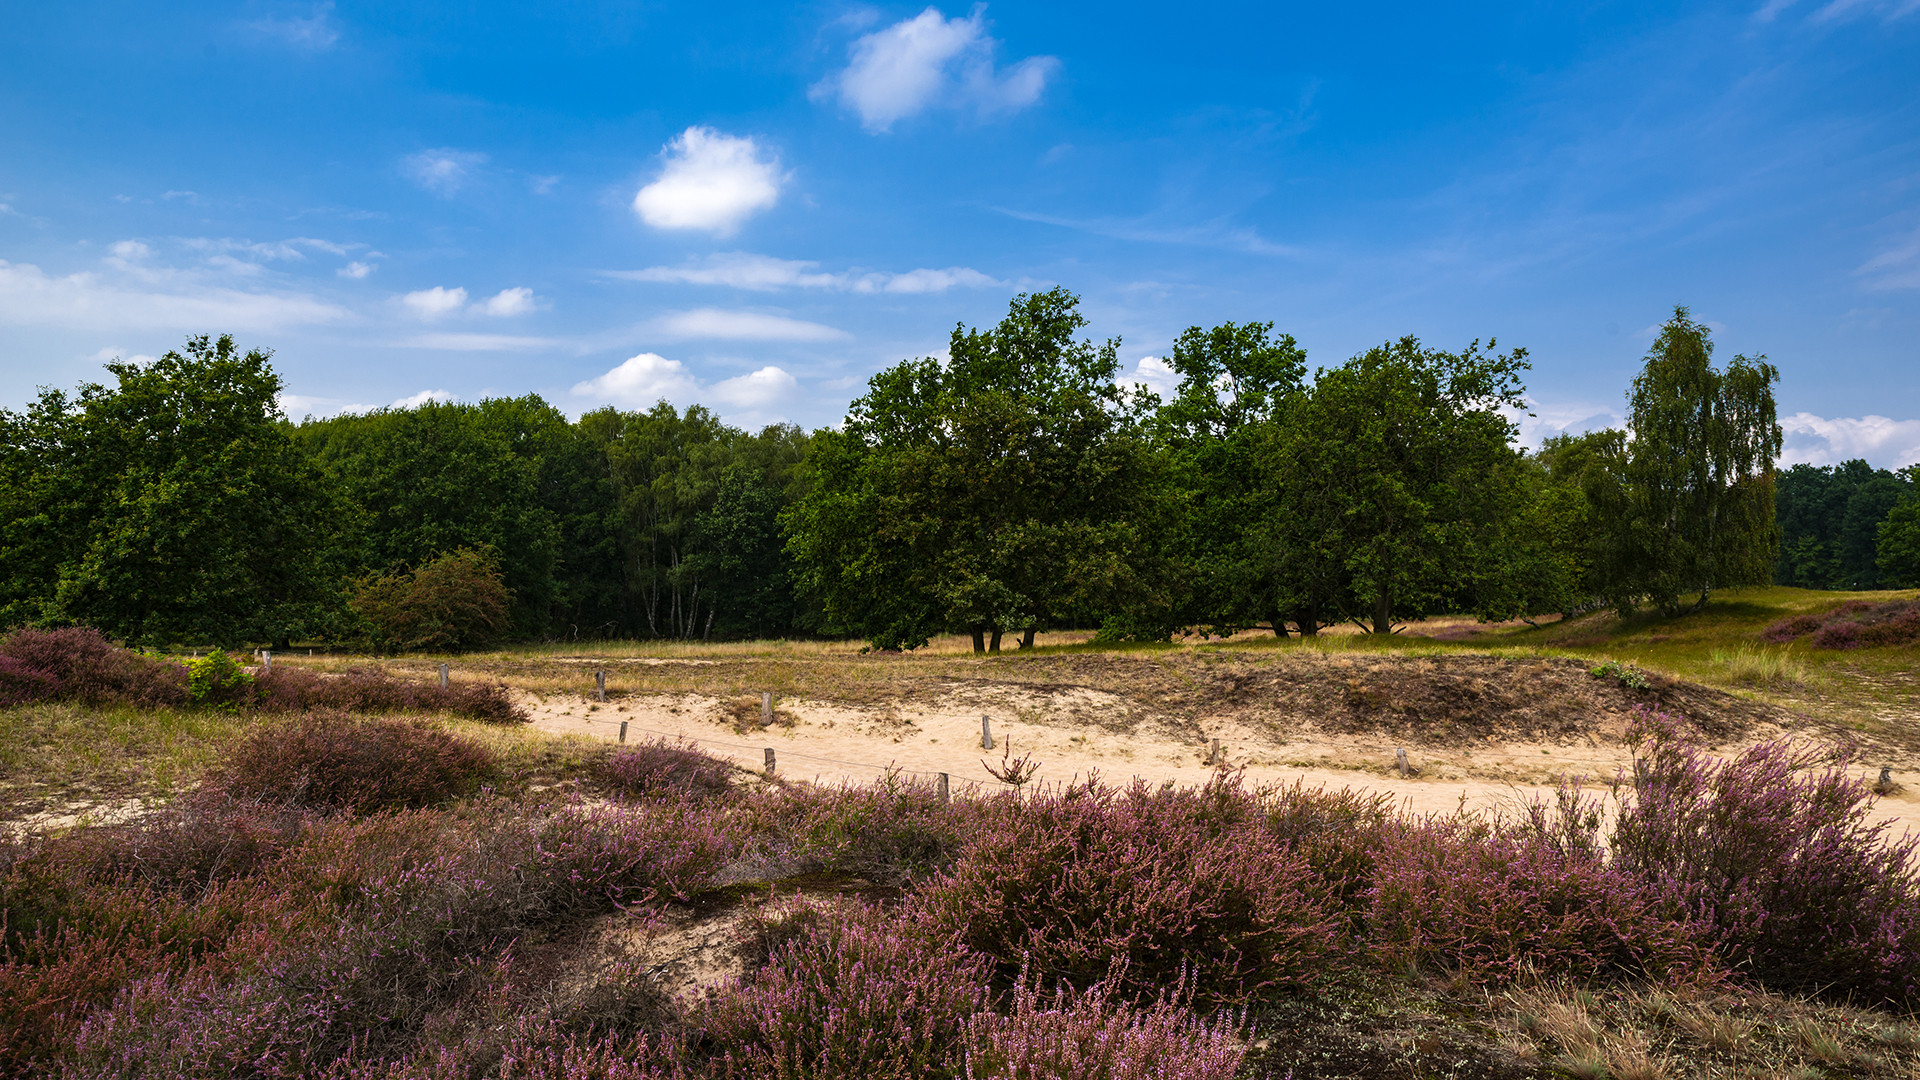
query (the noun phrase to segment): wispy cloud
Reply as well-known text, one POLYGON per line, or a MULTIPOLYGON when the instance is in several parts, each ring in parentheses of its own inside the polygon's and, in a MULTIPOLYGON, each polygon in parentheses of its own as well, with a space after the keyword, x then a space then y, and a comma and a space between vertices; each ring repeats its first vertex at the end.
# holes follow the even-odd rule
POLYGON ((531 289, 525 287, 506 288, 494 296, 475 306, 478 311, 492 317, 512 317, 527 314, 536 309, 536 299, 531 289))
POLYGON ((475 172, 489 161, 487 154, 448 148, 437 148, 418 152, 403 159, 401 165, 402 173, 425 190, 443 197, 456 193, 471 180, 475 172))
POLYGON ((677 267, 659 266, 632 271, 612 271, 609 276, 635 281, 727 287, 753 291, 775 291, 797 288, 863 293, 917 294, 943 292, 956 287, 996 287, 1006 284, 971 268, 920 269, 899 273, 860 271, 825 272, 815 261, 780 259, 764 255, 737 252, 717 254, 677 267))
POLYGON ((987 34, 983 5, 964 18, 945 19, 937 8, 929 7, 918 15, 860 37, 851 45, 849 66, 813 87, 814 98, 835 98, 858 114, 868 132, 887 132, 898 121, 935 107, 972 109, 982 115, 1017 111, 1037 102, 1060 62, 1052 56, 1029 57, 1003 69, 996 66, 995 56, 1001 43, 987 34))
POLYGON ((709 308, 700 308, 664 315, 653 321, 648 328, 661 337, 676 340, 706 339, 713 340, 820 342, 846 340, 851 336, 847 332, 825 325, 767 313, 709 308))
POLYGON ((707 231, 723 237, 734 234, 750 216, 775 206, 786 177, 779 171, 778 162, 750 137, 731 136, 707 127, 691 126, 664 148, 665 160, 660 176, 637 191, 631 205, 645 223, 659 229, 707 231))
POLYGON ((1865 278, 1867 287, 1880 290, 1920 289, 1920 229, 1864 263, 1855 273, 1865 278))
POLYGON ((1081 231, 1120 240, 1229 250, 1258 255, 1298 258, 1307 256, 1306 248, 1267 240, 1251 227, 1236 225, 1224 218, 1195 223, 1165 223, 1154 217, 1119 218, 1075 218, 994 206, 997 212, 1016 219, 1081 231))
POLYGON ((392 407, 398 409, 410 409, 417 408, 430 402, 449 402, 453 400, 453 396, 450 392, 443 390, 423 390, 414 394, 396 400, 392 403, 392 407))
POLYGON ((271 331, 293 326, 338 322, 350 318, 349 311, 308 294, 286 291, 249 291, 209 283, 175 271, 140 265, 152 252, 143 242, 125 241, 114 245, 108 265, 119 272, 113 275, 84 272, 61 276, 48 275, 36 265, 0 260, 0 324, 20 326, 72 326, 90 329, 109 327, 203 330, 210 326, 239 331, 271 331))
POLYGON ((331 47, 339 41, 342 33, 334 16, 334 2, 328 1, 304 6, 304 14, 286 14, 249 21, 243 25, 256 34, 300 49, 323 50, 331 47))
POLYGON ((492 352, 514 352, 548 350, 562 347, 567 343, 561 339, 533 336, 522 336, 469 332, 437 332, 409 336, 396 342, 402 347, 446 351, 492 352))

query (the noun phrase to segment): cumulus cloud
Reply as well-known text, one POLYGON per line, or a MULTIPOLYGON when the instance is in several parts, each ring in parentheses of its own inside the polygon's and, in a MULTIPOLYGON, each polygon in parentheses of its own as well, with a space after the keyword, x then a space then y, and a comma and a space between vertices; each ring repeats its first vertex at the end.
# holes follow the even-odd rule
POLYGON ((497 317, 509 317, 527 314, 535 309, 534 295, 531 289, 523 287, 505 289, 476 307, 487 315, 497 317))
POLYGON ((298 48, 317 50, 329 48, 340 39, 340 31, 333 17, 334 3, 330 0, 309 6, 304 15, 291 15, 255 20, 245 25, 257 34, 298 48))
POLYGON ((602 375, 576 384, 571 391, 576 396, 629 408, 647 408, 664 399, 680 406, 698 402, 716 404, 731 412, 765 420, 767 411, 792 398, 800 387, 795 376, 781 368, 770 364, 752 372, 704 385, 683 363, 648 352, 633 356, 602 375))
POLYGON ((401 302, 417 316, 424 319, 438 319, 459 310, 466 305, 468 294, 463 287, 448 288, 437 286, 429 289, 410 292, 401 297, 401 302))
POLYGON ((776 204, 784 178, 776 162, 750 137, 729 136, 708 127, 693 126, 665 146, 666 161, 658 178, 637 191, 632 206, 641 219, 654 228, 701 230, 724 236, 733 234, 747 218, 776 204))
POLYGON ((358 261, 353 261, 335 271, 339 277, 355 280, 362 280, 371 274, 375 268, 369 263, 358 261))
POLYGON ((749 252, 719 253, 679 267, 657 266, 634 271, 615 271, 611 276, 637 281, 729 287, 755 291, 775 291, 791 288, 812 288, 860 293, 937 293, 956 287, 996 287, 1004 283, 971 268, 920 269, 899 273, 850 271, 824 272, 815 261, 781 259, 749 252))
POLYGON ((1179 375, 1165 359, 1152 356, 1144 356, 1137 361, 1133 370, 1123 372, 1115 381, 1121 387, 1132 387, 1153 392, 1164 399, 1172 398, 1181 380, 1179 375))
POLYGON ((447 148, 438 148, 418 152, 402 160, 402 172, 427 191, 444 197, 454 194, 469 181, 476 170, 489 160, 486 154, 447 148))
POLYGON ((984 115, 1019 110, 1037 101, 1060 62, 1052 56, 1031 57, 1004 68, 996 68, 995 57, 1000 43, 988 35, 982 7, 963 18, 945 19, 937 8, 929 7, 918 15, 859 38, 851 47, 848 67, 814 87, 815 98, 833 96, 857 113, 868 132, 887 132, 895 122, 933 107, 970 108, 984 115))
POLYGON ((669 338, 731 340, 815 342, 845 340, 850 336, 844 331, 820 324, 764 313, 706 308, 666 314, 653 322, 652 330, 669 338))
POLYGON ((761 410, 788 399, 798 390, 798 383, 794 376, 777 366, 768 365, 750 373, 720 381, 707 389, 707 396, 725 405, 738 409, 761 410))
POLYGON ((118 281, 92 272, 53 277, 34 265, 0 260, 0 324, 22 326, 76 326, 91 329, 118 327, 161 330, 187 329, 201 331, 210 326, 237 331, 270 331, 292 326, 334 322, 348 318, 347 310, 305 294, 284 292, 252 292, 214 285, 140 265, 152 253, 139 241, 122 241, 107 263, 125 270, 118 281))
POLYGON ((688 401, 698 394, 699 384, 681 362, 649 352, 633 356, 602 375, 576 384, 572 389, 572 394, 635 408, 647 407, 660 400, 688 401))
POLYGON ((1858 418, 1825 418, 1806 412, 1799 412, 1780 419, 1785 438, 1781 464, 1830 465, 1859 457, 1878 467, 1900 468, 1920 462, 1920 420, 1898 420, 1871 414, 1858 418))
POLYGON ((430 402, 449 402, 453 400, 453 395, 444 390, 423 390, 415 394, 395 400, 391 407, 398 409, 408 409, 417 408, 430 402))

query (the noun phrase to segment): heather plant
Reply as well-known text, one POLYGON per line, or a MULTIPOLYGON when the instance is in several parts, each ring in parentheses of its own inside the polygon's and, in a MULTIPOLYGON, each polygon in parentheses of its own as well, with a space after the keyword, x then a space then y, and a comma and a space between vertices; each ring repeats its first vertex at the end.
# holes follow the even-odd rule
POLYGON ((870 785, 804 789, 785 793, 763 811, 773 818, 803 866, 827 873, 865 879, 885 886, 904 887, 917 884, 950 867, 961 847, 962 824, 975 808, 972 803, 943 801, 931 784, 890 773, 870 785))
POLYGON ((672 899, 686 900, 712 884, 719 870, 740 855, 745 846, 746 820, 728 817, 723 809, 689 803, 653 802, 606 806, 574 805, 562 808, 541 826, 535 856, 541 872, 554 878, 569 904, 578 907, 653 905, 672 899))
POLYGON ((461 682, 442 687, 435 683, 396 679, 373 667, 355 667, 339 675, 327 676, 285 665, 271 671, 256 673, 253 697, 246 704, 261 711, 299 711, 311 709, 335 709, 352 712, 410 711, 447 713, 495 723, 516 723, 528 720, 525 711, 514 705, 504 684, 461 682))
POLYGON ((1230 1080, 1238 1075, 1246 1050, 1229 1019, 1205 1021, 1183 1005, 1175 993, 1141 1009, 1118 999, 1103 984, 1076 994, 1063 987, 1046 996, 1024 979, 1014 988, 1006 1013, 978 1012, 968 1023, 963 1076, 968 1080, 1230 1080))
POLYGON ((996 800, 950 872, 928 884, 917 897, 929 920, 969 948, 994 958, 1003 977, 1028 967, 1036 976, 1087 986, 1122 971, 1115 989, 1148 997, 1192 968, 1195 993, 1205 1001, 1238 1001, 1265 989, 1306 984, 1335 963, 1339 944, 1331 891, 1302 858, 1258 823, 1256 798, 1227 783, 1206 791, 1150 790, 1139 782, 1125 792, 1085 782, 1019 801, 996 800))
POLYGON ((766 966, 711 996, 693 1016, 711 1056, 705 1071, 716 1079, 779 1077, 783 1080, 837 1080, 851 1076, 886 1080, 955 1075, 961 1066, 967 1020, 986 1007, 991 960, 952 945, 916 926, 872 908, 857 906, 824 914, 774 950, 766 966))
POLYGON ((725 795, 733 789, 736 768, 730 763, 700 751, 679 740, 671 741, 663 738, 633 746, 619 749, 602 760, 597 771, 601 782, 618 794, 630 797, 661 798, 704 798, 725 795))
POLYGON ((1616 821, 1611 847, 1621 868, 1675 890, 1713 927, 1728 964, 1770 987, 1793 992, 1815 991, 1908 1004, 1920 993, 1920 884, 1912 863, 1920 838, 1891 835, 1891 823, 1870 821, 1871 794, 1865 781, 1848 773, 1849 757, 1780 741, 1756 745, 1727 760, 1715 760, 1687 740, 1673 717, 1642 711, 1631 733, 1643 768, 1616 821))
POLYGON ((323 710, 256 729, 232 749, 226 762, 210 780, 214 788, 234 796, 362 813, 393 807, 420 807, 474 792, 498 771, 498 763, 487 750, 435 726, 399 719, 365 719, 323 710))
POLYGON ((18 629, 0 638, 0 694, 23 694, 15 703, 44 700, 64 700, 90 705, 128 704, 145 708, 185 704, 189 695, 185 667, 116 646, 96 630, 82 626, 49 630, 18 629), (46 696, 24 696, 29 690, 46 696))
POLYGON ((1656 884, 1609 865, 1594 844, 1581 842, 1577 827, 1572 840, 1534 828, 1504 828, 1468 815, 1399 824, 1383 832, 1367 919, 1375 955, 1400 970, 1437 966, 1476 980, 1508 981, 1534 969, 1568 972, 1585 979, 1697 976, 1713 968, 1710 930, 1691 919, 1656 884))
POLYGON ((1910 645, 1920 640, 1920 601, 1898 600, 1879 603, 1857 600, 1843 603, 1817 615, 1798 615, 1776 622, 1761 633, 1762 640, 1778 644, 1804 640, 1816 648, 1842 650, 1859 648, 1910 645))

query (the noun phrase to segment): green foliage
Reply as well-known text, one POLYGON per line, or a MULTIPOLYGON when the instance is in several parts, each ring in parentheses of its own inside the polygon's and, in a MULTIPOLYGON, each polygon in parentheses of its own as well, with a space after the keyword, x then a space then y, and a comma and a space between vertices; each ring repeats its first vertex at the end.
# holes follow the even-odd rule
MULTIPOLYGON (((1888 587, 1905 588, 1920 586, 1920 495, 1910 495, 1893 507, 1877 529, 1876 566, 1883 581, 1888 587)), ((1920 465, 1902 471, 1911 484, 1920 465)))
POLYGON ((972 632, 977 650, 997 648, 1003 631, 1024 631, 1023 646, 1040 626, 1080 611, 1110 608, 1135 582, 1131 558, 1147 466, 1145 445, 1116 385, 1117 341, 1098 344, 1072 336, 1086 324, 1071 293, 1056 289, 1015 298, 1005 319, 993 330, 954 329, 946 364, 930 359, 904 362, 873 377, 867 394, 852 404, 844 430, 817 432, 809 462, 811 489, 784 518, 805 591, 821 603, 829 620, 883 647, 915 647, 948 626, 972 632))
POLYGON ((1649 688, 1650 683, 1645 673, 1636 666, 1609 659, 1591 668, 1589 673, 1595 678, 1612 678, 1622 685, 1631 689, 1642 690, 1649 688))
POLYGON ((1778 535, 1774 517, 1774 463, 1783 442, 1771 389, 1779 374, 1763 357, 1736 356, 1722 371, 1712 365, 1709 333, 1679 306, 1650 351, 1629 395, 1629 438, 1618 439, 1605 450, 1606 468, 1589 474, 1588 496, 1608 532, 1596 576, 1607 600, 1624 613, 1643 598, 1667 616, 1702 607, 1714 589, 1769 582, 1776 562, 1778 535), (1691 606, 1683 606, 1683 594, 1698 594, 1691 606))
POLYGON ((430 560, 411 572, 385 574, 361 579, 355 590, 351 604, 377 647, 397 651, 432 650, 445 651, 475 648, 495 643, 509 627, 510 594, 492 552, 463 548, 430 560))
POLYGON ((188 664, 188 699, 198 705, 216 707, 228 712, 236 712, 240 702, 250 700, 255 682, 254 674, 242 668, 225 650, 215 649, 204 656, 195 659, 188 664))
POLYGON ((1884 589, 1877 561, 1878 532, 1894 506, 1914 492, 1910 478, 1855 459, 1828 468, 1799 463, 1777 475, 1776 516, 1780 531, 1780 548, 1773 581, 1778 584, 1825 589, 1884 589))
POLYGON ((148 365, 117 361, 106 365, 117 385, 83 384, 74 397, 49 389, 23 414, 0 413, 0 621, 7 623, 84 623, 135 643, 284 641, 326 631, 339 607, 336 577, 326 562, 325 524, 332 512, 325 488, 288 438, 276 400, 282 385, 262 350, 241 353, 231 338, 198 336, 148 365))
POLYGON ((1268 468, 1278 495, 1273 537, 1285 555, 1284 597, 1305 621, 1323 620, 1331 609, 1362 615, 1373 633, 1390 633, 1395 622, 1451 606, 1482 609, 1513 594, 1503 583, 1523 568, 1501 546, 1513 534, 1516 514, 1514 427, 1500 409, 1520 407, 1526 350, 1499 354, 1473 343, 1457 354, 1427 348, 1411 337, 1372 349, 1338 368, 1318 372, 1314 386, 1269 447, 1268 468))

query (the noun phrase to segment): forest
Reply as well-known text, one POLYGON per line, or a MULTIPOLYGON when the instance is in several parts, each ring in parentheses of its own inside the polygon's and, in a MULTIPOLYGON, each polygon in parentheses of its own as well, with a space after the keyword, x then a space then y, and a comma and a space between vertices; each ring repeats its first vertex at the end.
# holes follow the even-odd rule
POLYGON ((1348 620, 1381 634, 1408 620, 1443 611, 1504 620, 1606 608, 1684 613, 1721 589, 1765 582, 1858 590, 1920 584, 1920 505, 1913 467, 1896 473, 1859 463, 1777 470, 1776 371, 1762 356, 1714 364, 1710 332, 1679 307, 1662 328, 1629 392, 1626 429, 1556 437, 1531 451, 1517 442, 1528 354, 1487 341, 1448 351, 1405 336, 1311 374, 1297 341, 1264 322, 1188 328, 1165 357, 1181 381, 1167 398, 1119 381, 1118 341, 1090 338, 1075 295, 1056 289, 1015 297, 999 325, 954 328, 947 358, 906 360, 875 375, 838 428, 737 430, 700 405, 568 414, 535 395, 294 420, 282 415, 271 352, 199 335, 150 364, 109 363, 113 383, 47 390, 21 411, 0 411, 0 626, 88 625, 140 645, 350 643, 386 650, 471 648, 508 640, 833 636, 897 650, 957 631, 988 652, 1052 627, 1096 628, 1109 641, 1262 629, 1303 636, 1348 620))

